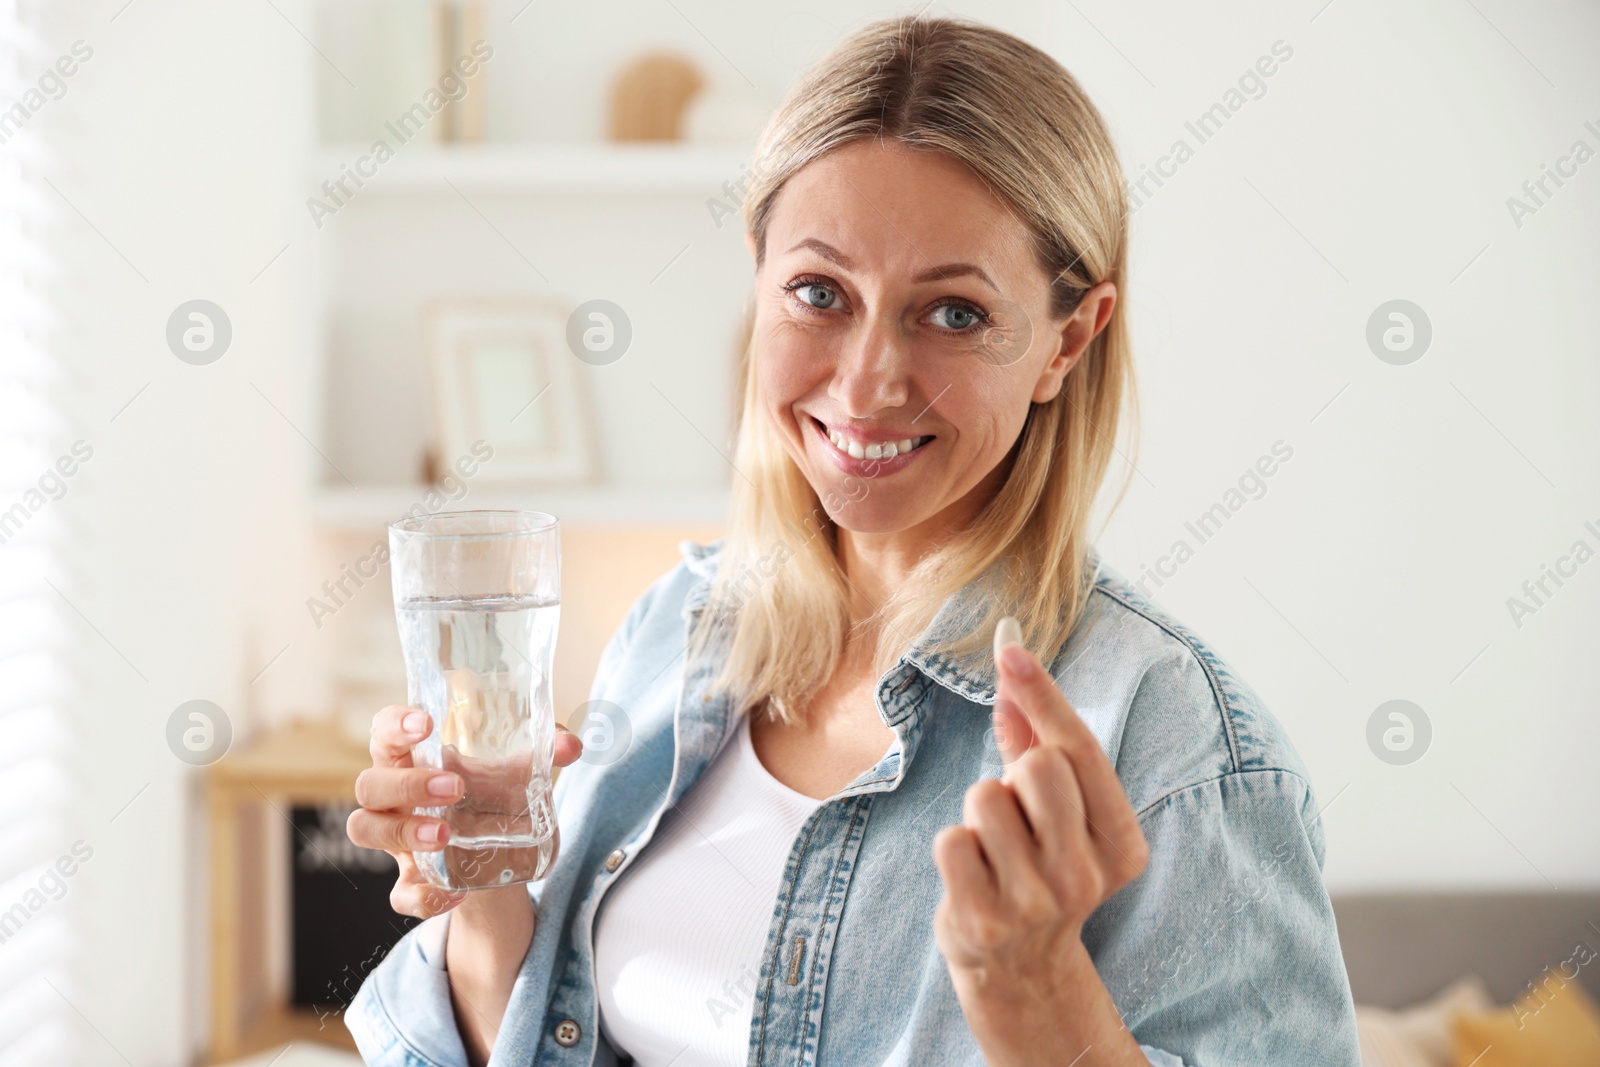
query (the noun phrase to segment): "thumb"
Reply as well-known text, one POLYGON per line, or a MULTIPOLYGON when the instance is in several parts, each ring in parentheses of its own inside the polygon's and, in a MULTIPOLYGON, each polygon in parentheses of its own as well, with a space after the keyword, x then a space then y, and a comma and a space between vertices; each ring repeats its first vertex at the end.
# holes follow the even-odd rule
POLYGON ((1022 645, 1020 624, 1016 618, 1007 615, 997 626, 995 634, 996 695, 992 720, 997 745, 1006 766, 1014 762, 1036 743, 1036 736, 1029 719, 1009 693, 1011 687, 1000 667, 1001 650, 1010 644, 1022 645))

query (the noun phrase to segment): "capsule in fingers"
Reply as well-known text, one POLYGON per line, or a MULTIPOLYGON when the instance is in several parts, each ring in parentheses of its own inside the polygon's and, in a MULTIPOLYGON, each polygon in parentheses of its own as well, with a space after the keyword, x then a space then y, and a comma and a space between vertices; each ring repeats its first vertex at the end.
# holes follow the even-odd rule
POLYGON ((1019 621, 1014 616, 1006 616, 1000 620, 996 627, 994 637, 994 656, 998 665, 1002 649, 1011 644, 1022 645, 1023 637, 1019 621))

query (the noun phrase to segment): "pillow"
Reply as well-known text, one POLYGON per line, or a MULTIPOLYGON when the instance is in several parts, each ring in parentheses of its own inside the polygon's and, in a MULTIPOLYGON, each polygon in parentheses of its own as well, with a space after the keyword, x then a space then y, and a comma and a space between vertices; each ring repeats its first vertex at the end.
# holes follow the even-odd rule
POLYGON ((1476 976, 1467 976, 1457 981, 1421 1004, 1399 1011, 1356 1005, 1356 1019, 1363 1067, 1451 1067, 1450 1026, 1453 1019, 1462 1013, 1481 1013, 1494 1008, 1494 1002, 1482 980, 1476 976))
POLYGON ((1546 978, 1539 989, 1526 992, 1509 1007, 1486 1013, 1470 1013, 1457 1018, 1452 1027, 1453 1067, 1590 1067, 1600 1063, 1600 1009, 1577 982, 1545 968, 1546 978))

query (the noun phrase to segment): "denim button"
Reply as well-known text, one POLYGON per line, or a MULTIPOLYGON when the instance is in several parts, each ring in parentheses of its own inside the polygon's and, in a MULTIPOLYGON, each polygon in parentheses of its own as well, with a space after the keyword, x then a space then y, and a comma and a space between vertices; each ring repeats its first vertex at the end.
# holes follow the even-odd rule
POLYGON ((618 868, 625 858, 625 852, 621 849, 617 849, 610 853, 604 863, 604 868, 608 873, 613 872, 618 868))
POLYGON ((573 1019, 564 1019, 555 1026, 554 1033, 555 1041, 564 1047, 570 1047, 576 1044, 581 1036, 581 1029, 573 1019))

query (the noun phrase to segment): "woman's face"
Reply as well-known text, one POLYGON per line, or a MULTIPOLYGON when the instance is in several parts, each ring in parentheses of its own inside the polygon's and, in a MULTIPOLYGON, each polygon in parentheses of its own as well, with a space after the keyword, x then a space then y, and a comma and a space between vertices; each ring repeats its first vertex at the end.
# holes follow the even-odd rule
POLYGON ((757 271, 756 333, 758 403, 836 524, 855 533, 888 534, 917 531, 933 536, 975 514, 1004 477, 1003 462, 1020 434, 1030 404, 1056 397, 1067 372, 1108 318, 1116 294, 1110 282, 1093 288, 1069 320, 1051 320, 1049 286, 1024 223, 963 164, 943 154, 910 149, 898 142, 858 141, 833 151, 802 168, 783 186, 769 220, 764 262, 757 271))

